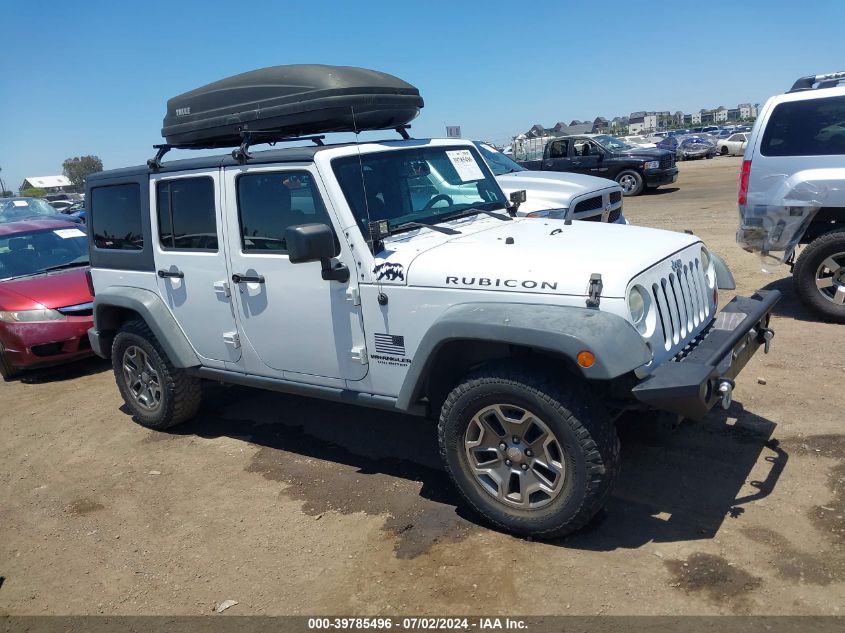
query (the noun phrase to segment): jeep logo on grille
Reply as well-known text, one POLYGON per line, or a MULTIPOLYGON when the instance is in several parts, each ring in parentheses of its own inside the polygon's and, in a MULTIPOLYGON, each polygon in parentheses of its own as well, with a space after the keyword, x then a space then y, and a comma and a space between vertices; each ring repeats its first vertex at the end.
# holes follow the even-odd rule
POLYGON ((681 272, 681 271, 683 267, 683 263, 681 259, 676 259, 671 262, 671 266, 673 270, 676 274, 681 272))

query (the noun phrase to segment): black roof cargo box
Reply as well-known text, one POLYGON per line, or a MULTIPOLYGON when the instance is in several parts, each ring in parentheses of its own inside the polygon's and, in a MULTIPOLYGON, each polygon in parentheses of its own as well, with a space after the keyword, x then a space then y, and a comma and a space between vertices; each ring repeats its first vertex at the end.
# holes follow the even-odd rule
POLYGON ((423 106, 423 100, 415 87, 392 75, 362 68, 312 64, 308 65, 283 65, 247 72, 206 85, 168 100, 162 135, 168 144, 184 148, 207 148, 237 146, 242 142, 242 132, 247 131, 264 142, 313 134, 397 128, 410 122, 423 106))

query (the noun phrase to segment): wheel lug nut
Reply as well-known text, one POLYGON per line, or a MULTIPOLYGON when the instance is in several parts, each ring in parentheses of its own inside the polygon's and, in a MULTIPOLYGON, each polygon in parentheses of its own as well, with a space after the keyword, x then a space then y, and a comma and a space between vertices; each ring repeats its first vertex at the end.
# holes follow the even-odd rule
POLYGON ((520 442, 520 438, 517 436, 513 436, 512 440, 514 444, 518 444, 520 442))
POLYGON ((522 464, 521 467, 522 470, 525 471, 528 469, 528 465, 526 464, 522 464))
POLYGON ((532 457, 533 455, 533 451, 529 449, 525 451, 525 455, 529 457, 532 457))
POLYGON ((503 441, 501 444, 500 442, 499 448, 504 451, 507 447, 505 443, 503 441))
POLYGON ((511 460, 509 459, 505 461, 505 462, 507 466, 511 466, 512 464, 511 460))

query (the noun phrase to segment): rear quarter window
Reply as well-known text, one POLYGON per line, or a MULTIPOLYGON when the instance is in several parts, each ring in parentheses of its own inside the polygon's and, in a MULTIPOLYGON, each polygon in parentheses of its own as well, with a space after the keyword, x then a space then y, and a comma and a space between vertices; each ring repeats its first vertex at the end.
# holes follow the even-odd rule
POLYGON ((761 143, 761 154, 768 156, 796 156, 841 155, 845 154, 845 96, 839 96, 812 100, 781 103, 774 108, 765 129, 761 143))
POLYGON ((142 250, 144 245, 140 197, 140 186, 137 182, 91 188, 90 208, 92 241, 96 248, 111 250, 142 250))

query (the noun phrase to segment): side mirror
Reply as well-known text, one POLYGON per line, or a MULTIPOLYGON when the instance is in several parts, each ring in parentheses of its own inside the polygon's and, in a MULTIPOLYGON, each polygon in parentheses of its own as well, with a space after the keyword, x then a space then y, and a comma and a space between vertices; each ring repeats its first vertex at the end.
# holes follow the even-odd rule
POLYGON ((339 254, 332 229, 325 224, 305 224, 288 227, 285 232, 285 238, 290 262, 296 264, 317 261, 322 262, 322 279, 344 282, 348 281, 350 273, 347 267, 342 264, 332 266, 331 259, 339 254))

